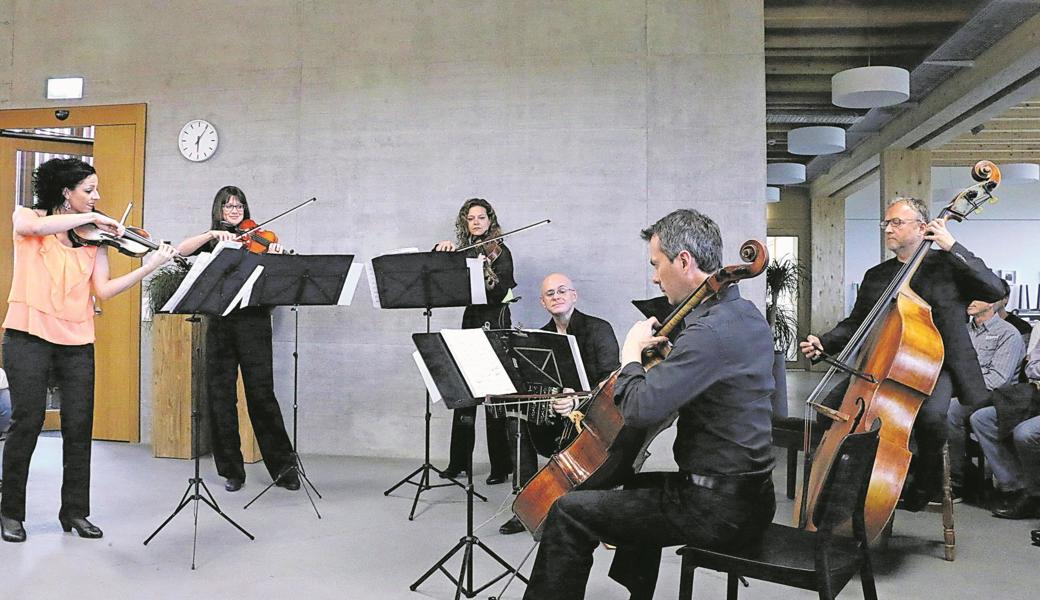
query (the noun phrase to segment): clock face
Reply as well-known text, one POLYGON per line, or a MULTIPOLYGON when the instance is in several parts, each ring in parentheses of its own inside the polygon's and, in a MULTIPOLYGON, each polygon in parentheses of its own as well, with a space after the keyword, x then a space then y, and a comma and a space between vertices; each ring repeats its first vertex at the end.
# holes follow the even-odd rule
POLYGON ((206 120, 197 119, 188 122, 182 127, 178 137, 178 146, 181 153, 186 159, 196 162, 201 162, 211 157, 217 149, 218 143, 218 135, 214 126, 206 120))

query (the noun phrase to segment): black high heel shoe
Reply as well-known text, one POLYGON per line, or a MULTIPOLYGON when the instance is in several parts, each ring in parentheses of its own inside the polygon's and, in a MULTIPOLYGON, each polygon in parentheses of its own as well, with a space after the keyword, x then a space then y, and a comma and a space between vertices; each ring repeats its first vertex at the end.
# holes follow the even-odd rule
POLYGON ((17 543, 26 541, 26 533, 21 521, 15 519, 0 515, 0 529, 2 529, 2 537, 3 541, 17 543))
POLYGON ((102 530, 91 523, 85 518, 79 517, 67 518, 63 517, 59 517, 59 521, 64 531, 69 532, 74 529, 81 538, 95 539, 102 538, 103 534, 102 530))

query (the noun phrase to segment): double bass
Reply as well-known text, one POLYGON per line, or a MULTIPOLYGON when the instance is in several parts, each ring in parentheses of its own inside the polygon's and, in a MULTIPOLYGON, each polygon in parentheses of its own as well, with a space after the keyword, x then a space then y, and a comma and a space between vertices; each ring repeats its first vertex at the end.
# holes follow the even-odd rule
MULTIPOLYGON (((933 391, 943 366, 944 350, 942 339, 932 319, 930 305, 910 288, 910 282, 933 244, 925 239, 894 277, 838 357, 822 356, 823 360, 832 365, 806 401, 807 413, 813 408, 834 421, 822 438, 814 455, 808 451, 813 419, 807 414, 804 445, 807 475, 795 504, 795 519, 799 527, 813 532, 816 528, 813 517, 818 499, 839 447, 847 435, 868 430, 877 417, 881 419, 880 442, 868 489, 864 515, 868 541, 874 541, 891 518, 903 487, 911 457, 908 445, 911 431, 920 407, 933 391), (818 403, 832 378, 839 372, 851 375, 851 381, 839 408, 831 409, 818 403)), ((938 219, 962 221, 986 202, 995 200, 991 193, 1000 182, 1000 170, 990 161, 980 161, 972 168, 972 177, 977 183, 960 192, 938 215, 938 219)))
MULTIPOLYGON (((515 514, 536 539, 540 539, 542 526, 553 503, 568 492, 578 489, 604 489, 617 484, 653 439, 646 431, 626 427, 621 412, 614 402, 615 390, 620 368, 596 387, 590 399, 584 406, 578 434, 569 445, 550 459, 524 487, 515 500, 512 507, 515 514)), ((750 240, 741 245, 740 255, 745 264, 724 267, 710 276, 677 306, 661 326, 656 329, 656 335, 665 336, 680 325, 689 312, 733 283, 759 275, 768 263, 768 252, 761 242, 750 240)), ((643 355, 643 366, 648 369, 659 363, 668 353, 667 345, 655 356, 643 355)))

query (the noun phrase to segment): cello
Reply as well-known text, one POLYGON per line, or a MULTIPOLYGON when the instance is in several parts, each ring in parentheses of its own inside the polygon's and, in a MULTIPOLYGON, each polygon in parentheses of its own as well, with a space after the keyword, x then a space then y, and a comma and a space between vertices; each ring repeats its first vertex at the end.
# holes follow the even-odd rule
MULTIPOLYGON (((910 282, 931 248, 932 240, 923 240, 894 277, 838 356, 821 355, 823 360, 832 366, 806 400, 806 410, 815 409, 834 421, 824 435, 810 461, 809 443, 813 419, 807 414, 805 427, 806 475, 795 505, 795 519, 800 528, 815 532, 813 517, 818 499, 839 447, 847 435, 867 430, 877 417, 881 419, 880 442, 868 489, 864 513, 868 541, 874 541, 891 519, 904 484, 910 462, 909 437, 919 409, 933 391, 943 366, 944 358, 943 341, 932 319, 930 305, 911 289, 910 282), (818 402, 831 379, 839 371, 853 377, 838 409, 831 409, 818 402)), ((1000 182, 1000 170, 990 161, 980 161, 972 168, 972 177, 977 183, 960 192, 938 215, 938 219, 962 221, 987 201, 995 201, 992 192, 1000 182)))
MULTIPOLYGON (((575 489, 603 489, 617 485, 653 438, 647 431, 626 427, 622 413, 613 400, 620 368, 598 385, 585 405, 578 434, 566 448, 551 457, 519 493, 512 506, 513 512, 538 541, 550 508, 558 498, 575 489)), ((745 264, 724 267, 710 276, 677 306, 661 326, 656 329, 656 335, 668 336, 694 308, 736 282, 759 275, 768 263, 768 252, 761 242, 750 240, 741 245, 740 256, 745 264)), ((654 356, 644 353, 642 363, 645 368, 650 369, 668 355, 669 345, 654 356)))

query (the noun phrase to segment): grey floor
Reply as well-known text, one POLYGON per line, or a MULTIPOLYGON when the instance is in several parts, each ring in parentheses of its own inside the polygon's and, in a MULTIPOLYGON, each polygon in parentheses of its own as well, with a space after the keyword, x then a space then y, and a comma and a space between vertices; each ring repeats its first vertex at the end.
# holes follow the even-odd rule
MULTIPOLYGON (((304 456, 309 475, 325 498, 316 502, 323 518, 317 519, 305 495, 276 488, 247 510, 242 506, 269 481, 262 465, 248 465, 249 481, 240 493, 226 493, 208 458, 202 462, 203 476, 223 510, 257 537, 252 542, 203 505, 198 512, 197 570, 191 571, 193 511, 184 510, 146 547, 141 542, 166 518, 182 495, 192 472, 192 462, 152 458, 148 446, 111 443, 94 443, 92 520, 106 531, 103 540, 84 540, 62 533, 57 521, 60 473, 60 439, 45 436, 40 441, 31 472, 26 525, 29 539, 25 544, 0 543, 0 598, 266 598, 454 598, 454 588, 445 576, 436 573, 413 593, 408 586, 457 543, 464 532, 466 508, 461 488, 443 488, 424 493, 414 522, 406 520, 414 488, 403 488, 389 498, 381 492, 417 466, 417 461, 304 456)), ((897 513, 894 536, 886 553, 875 557, 880 598, 1036 598, 1040 549, 1028 544, 1028 531, 1038 523, 1001 521, 977 506, 957 505, 957 560, 951 564, 942 559, 940 516, 932 513, 897 513)), ((528 535, 500 536, 496 528, 507 516, 494 514, 510 500, 508 485, 485 486, 486 467, 478 466, 478 491, 488 494, 489 502, 475 504, 479 539, 513 565, 519 564, 532 545, 528 535)), ((626 598, 624 590, 605 577, 611 553, 599 549, 586 597, 598 599, 626 598)), ((814 594, 753 581, 740 595, 746 599, 813 598, 814 594)), ((676 597, 679 563, 672 550, 665 551, 656 599, 676 597)), ((725 598, 724 576, 704 571, 697 576, 695 598, 725 598)), ((793 504, 783 496, 784 461, 778 460, 775 478, 780 494, 776 521, 789 523, 793 504)), ((501 571, 479 551, 475 577, 478 586, 501 571)), ((852 581, 840 597, 863 598, 857 579, 852 581)), ((520 598, 524 587, 516 582, 501 598, 520 598)), ((792 396, 811 383, 797 377, 791 382, 792 396)), ((501 583, 480 594, 481 598, 500 594, 501 583)), ((449 563, 456 572, 459 558, 449 563)))

